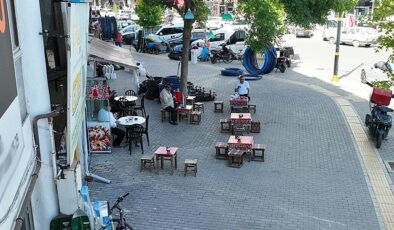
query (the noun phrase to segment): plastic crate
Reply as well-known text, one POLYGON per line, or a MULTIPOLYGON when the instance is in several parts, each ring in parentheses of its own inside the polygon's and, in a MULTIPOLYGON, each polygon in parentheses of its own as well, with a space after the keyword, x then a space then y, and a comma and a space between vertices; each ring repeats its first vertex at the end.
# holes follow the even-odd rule
POLYGON ((389 105, 392 97, 392 91, 390 90, 384 90, 377 88, 373 88, 372 92, 370 96, 370 101, 378 105, 389 105))

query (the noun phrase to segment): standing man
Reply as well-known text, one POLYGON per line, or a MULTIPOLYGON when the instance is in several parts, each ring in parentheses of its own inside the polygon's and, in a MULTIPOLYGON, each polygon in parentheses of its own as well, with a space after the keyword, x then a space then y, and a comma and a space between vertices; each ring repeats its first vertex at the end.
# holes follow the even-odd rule
POLYGON ((176 111, 174 107, 174 102, 175 96, 172 95, 171 90, 171 86, 168 84, 167 84, 160 94, 160 98, 162 106, 163 109, 170 112, 171 113, 171 117, 170 124, 174 125, 178 125, 176 115, 176 111))
POLYGON ((236 92, 241 96, 245 96, 248 97, 248 101, 250 101, 250 87, 248 82, 246 82, 243 75, 240 75, 239 78, 239 82, 236 84, 235 91, 236 92))

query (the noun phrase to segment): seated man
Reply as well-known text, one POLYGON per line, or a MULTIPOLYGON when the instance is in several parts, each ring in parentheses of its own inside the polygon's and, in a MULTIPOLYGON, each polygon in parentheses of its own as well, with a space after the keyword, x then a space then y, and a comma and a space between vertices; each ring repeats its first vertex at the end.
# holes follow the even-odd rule
POLYGON ((167 84, 160 94, 160 98, 162 106, 163 109, 168 111, 171 113, 171 117, 170 124, 177 125, 176 111, 174 107, 174 97, 171 92, 171 86, 168 84, 167 84))
POLYGON ((114 141, 113 139, 113 146, 115 147, 119 147, 125 135, 125 131, 124 131, 121 129, 116 127, 117 125, 116 120, 114 115, 111 111, 111 106, 107 105, 105 105, 105 107, 99 110, 98 115, 98 121, 103 122, 110 122, 111 132, 112 133, 117 136, 116 137, 114 141))
POLYGON ((248 101, 250 101, 250 94, 249 96, 250 88, 249 83, 245 81, 245 79, 243 75, 240 75, 239 78, 239 82, 236 84, 235 91, 236 92, 241 96, 245 96, 248 97, 248 101))

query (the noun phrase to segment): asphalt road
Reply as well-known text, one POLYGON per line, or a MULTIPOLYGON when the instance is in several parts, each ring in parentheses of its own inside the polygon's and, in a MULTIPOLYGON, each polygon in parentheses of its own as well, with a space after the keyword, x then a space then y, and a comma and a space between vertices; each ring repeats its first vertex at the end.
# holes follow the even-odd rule
MULTIPOLYGON (((390 53, 390 52, 384 50, 379 52, 377 52, 376 46, 368 47, 354 47, 350 45, 340 45, 339 72, 339 76, 346 74, 353 70, 349 75, 341 79, 339 83, 334 84, 344 90, 352 93, 368 101, 371 88, 360 81, 360 74, 362 67, 356 68, 361 64, 372 64, 378 61, 386 61, 390 53)), ((301 63, 292 67, 294 71, 301 73, 310 77, 314 77, 327 82, 331 82, 331 78, 333 74, 334 64, 335 45, 331 44, 327 41, 323 41, 322 36, 322 31, 317 30, 312 38, 297 38, 295 52, 298 53, 301 59, 301 63)))

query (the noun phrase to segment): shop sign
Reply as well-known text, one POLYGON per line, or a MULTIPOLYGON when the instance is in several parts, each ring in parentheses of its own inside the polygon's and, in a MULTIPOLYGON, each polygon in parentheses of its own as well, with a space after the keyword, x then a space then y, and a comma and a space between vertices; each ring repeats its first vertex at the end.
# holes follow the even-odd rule
POLYGON ((74 160, 74 155, 77 144, 81 134, 85 111, 86 103, 85 98, 87 67, 87 43, 89 14, 89 3, 68 3, 67 8, 68 36, 69 34, 67 57, 68 55, 67 86, 67 93, 68 97, 67 104, 67 140, 68 164, 72 164, 74 160))

